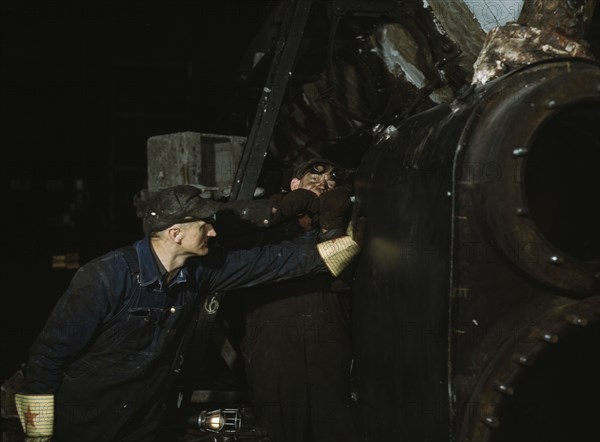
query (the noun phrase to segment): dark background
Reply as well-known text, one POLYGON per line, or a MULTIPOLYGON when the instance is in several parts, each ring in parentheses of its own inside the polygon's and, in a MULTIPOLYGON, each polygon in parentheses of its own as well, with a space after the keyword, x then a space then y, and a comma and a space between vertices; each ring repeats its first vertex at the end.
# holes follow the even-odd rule
POLYGON ((249 114, 253 113, 253 101, 244 98, 245 88, 240 79, 240 62, 255 33, 275 2, 253 0, 139 1, 54 1, 2 0, 1 72, 3 209, 2 247, 4 259, 2 282, 2 379, 6 379, 26 360, 28 349, 76 269, 52 267, 52 257, 75 253, 72 262, 82 264, 108 250, 134 242, 142 233, 133 202, 134 194, 146 186, 146 140, 153 135, 184 131, 247 136, 249 114))

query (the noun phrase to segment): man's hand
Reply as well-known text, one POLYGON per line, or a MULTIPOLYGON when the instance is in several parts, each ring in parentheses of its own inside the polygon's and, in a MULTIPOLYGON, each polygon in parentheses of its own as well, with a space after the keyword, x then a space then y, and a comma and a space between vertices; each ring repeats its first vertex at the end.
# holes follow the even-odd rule
POLYGON ((269 199, 273 207, 273 219, 276 221, 293 218, 306 214, 312 215, 318 211, 319 207, 317 196, 314 192, 304 189, 297 189, 288 193, 272 195, 269 199))
POLYGON ((54 412, 54 396, 51 394, 35 394, 29 395, 17 393, 15 396, 15 403, 25 436, 25 441, 38 442, 47 442, 51 440, 53 434, 54 412))
POLYGON ((318 221, 322 229, 327 230, 346 227, 348 223, 349 210, 351 206, 350 195, 349 191, 343 187, 337 187, 332 190, 322 193, 319 197, 319 210, 318 221))
POLYGON ((360 248, 356 242, 349 236, 343 236, 334 239, 318 243, 317 245, 317 249, 322 259, 333 276, 338 277, 360 251, 360 248))

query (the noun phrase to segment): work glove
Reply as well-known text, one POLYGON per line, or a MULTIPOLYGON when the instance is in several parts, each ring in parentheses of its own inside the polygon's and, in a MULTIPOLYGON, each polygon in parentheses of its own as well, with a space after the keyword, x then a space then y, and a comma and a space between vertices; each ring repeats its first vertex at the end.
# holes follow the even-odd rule
POLYGON ((304 189, 297 189, 287 193, 272 195, 269 199, 274 209, 273 220, 277 222, 286 219, 296 218, 297 217, 306 214, 312 215, 318 211, 319 207, 317 196, 314 192, 304 189))
POLYGON ((321 242, 317 244, 317 248, 320 255, 330 272, 334 277, 338 277, 360 251, 359 245, 349 236, 342 236, 331 240, 321 242))
POLYGON ((51 394, 23 394, 17 393, 15 396, 15 403, 19 417, 25 436, 25 440, 29 442, 46 442, 50 441, 53 434, 54 414, 54 396, 51 394))
POLYGON ((337 187, 332 190, 323 193, 318 197, 319 207, 318 221, 321 228, 325 230, 328 230, 347 227, 349 210, 351 206, 350 193, 345 187, 337 187))

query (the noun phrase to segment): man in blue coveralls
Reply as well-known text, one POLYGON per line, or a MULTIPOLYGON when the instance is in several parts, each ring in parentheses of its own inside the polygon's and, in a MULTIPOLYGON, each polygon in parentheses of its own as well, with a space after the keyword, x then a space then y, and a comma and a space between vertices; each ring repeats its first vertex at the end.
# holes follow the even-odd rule
MULTIPOLYGON (((246 250, 222 251, 209 247, 209 240, 217 235, 211 223, 224 207, 200 197, 200 190, 193 186, 182 185, 163 190, 148 201, 143 222, 146 236, 131 246, 112 251, 80 268, 56 306, 32 347, 25 373, 26 388, 16 396, 16 404, 26 437, 38 441, 154 441, 164 411, 170 370, 179 344, 196 307, 213 291, 254 286, 327 271, 337 272, 358 250, 356 243, 348 236, 327 243, 302 245, 287 243, 246 250)), ((311 191, 291 192, 275 204, 264 201, 264 211, 253 221, 266 226, 274 221, 297 216, 315 205, 315 196, 311 191)))

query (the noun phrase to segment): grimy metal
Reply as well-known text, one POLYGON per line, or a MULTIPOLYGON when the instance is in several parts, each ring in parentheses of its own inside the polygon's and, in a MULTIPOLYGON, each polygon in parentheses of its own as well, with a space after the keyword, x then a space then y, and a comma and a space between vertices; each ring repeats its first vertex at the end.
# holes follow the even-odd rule
POLYGON ((357 402, 366 440, 492 442, 507 441, 583 441, 596 440, 600 390, 600 218, 598 166, 600 162, 600 67, 590 54, 584 36, 597 1, 530 1, 526 1, 518 21, 493 29, 488 35, 474 67, 472 87, 454 100, 420 113, 385 131, 364 156, 356 178, 354 224, 363 226, 364 247, 356 265, 353 309, 356 356, 357 402))
POLYGON ((368 441, 579 441, 596 439, 600 384, 600 216, 598 166, 600 162, 600 65, 581 58, 546 58, 473 88, 454 101, 415 115, 377 140, 363 159, 357 175, 354 220, 365 225, 364 246, 356 266, 354 295, 356 362, 360 416, 368 441))
POLYGON ((231 190, 230 200, 249 200, 253 198, 263 163, 273 132, 275 124, 287 86, 288 81, 291 76, 298 49, 304 33, 305 26, 312 4, 312 0, 289 0, 290 9, 287 14, 287 19, 280 31, 280 35, 274 51, 273 58, 267 80, 258 103, 257 109, 250 132, 242 154, 231 190))

